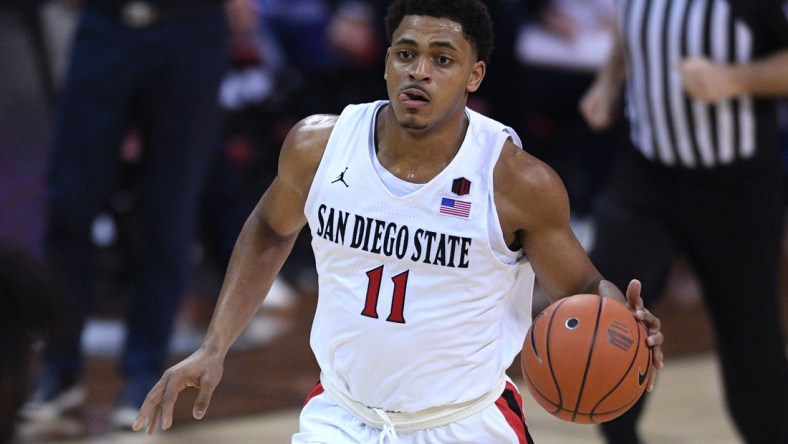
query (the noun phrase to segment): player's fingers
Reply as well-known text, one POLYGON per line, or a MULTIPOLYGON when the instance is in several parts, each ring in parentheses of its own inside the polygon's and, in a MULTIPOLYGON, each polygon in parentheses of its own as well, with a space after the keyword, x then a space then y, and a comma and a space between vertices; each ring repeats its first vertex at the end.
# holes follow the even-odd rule
POLYGON ((661 331, 661 321, 649 311, 643 308, 642 312, 643 316, 642 320, 645 325, 648 332, 647 345, 652 348, 654 355, 654 362, 657 369, 662 368, 662 357, 661 345, 664 341, 664 337, 661 331))
POLYGON ((660 319, 651 312, 645 308, 643 309, 644 315, 644 319, 648 324, 650 328, 651 333, 659 334, 661 339, 661 323, 660 319))
POLYGON ((648 330, 649 334, 647 340, 647 344, 651 347, 654 354, 654 361, 658 368, 662 368, 663 362, 663 354, 661 350, 661 346, 664 341, 664 337, 660 329, 659 324, 659 320, 654 316, 655 321, 655 325, 650 326, 648 330))
POLYGON ((146 403, 144 403, 136 419, 132 426, 132 431, 139 431, 148 423, 149 419, 152 415, 152 410, 147 404, 147 397, 146 399, 146 403))
POLYGON ((656 383, 658 370, 664 367, 663 357, 663 353, 660 346, 658 345, 653 347, 652 348, 654 369, 651 372, 648 385, 646 389, 649 392, 653 391, 655 387, 656 383))
POLYGON ((657 328, 652 327, 648 327, 649 334, 647 339, 647 343, 651 348, 661 346, 664 341, 664 337, 661 331, 657 328))
POLYGON ((212 395, 217 383, 211 380, 207 377, 205 377, 200 380, 199 392, 193 407, 193 417, 198 420, 203 418, 209 406, 212 395))
POLYGON ((653 352, 654 365, 658 368, 656 369, 662 369, 664 366, 664 356, 660 345, 658 345, 652 348, 653 352))
POLYGON ((642 299, 640 295, 641 291, 642 285, 640 281, 636 279, 632 279, 628 285, 626 292, 627 306, 637 314, 638 311, 642 311, 644 304, 642 299))
POLYGON ((146 434, 151 435, 155 432, 156 428, 159 423, 159 421, 161 414, 161 409, 157 408, 151 417, 148 422, 146 434))
POLYGON ((657 376, 657 371, 652 371, 650 375, 648 384, 646 388, 647 393, 648 392, 652 392, 654 389, 656 384, 657 376))
POLYGON ((651 328, 649 331, 649 336, 646 343, 650 346, 652 353, 652 358, 653 370, 652 370, 649 383, 647 387, 647 391, 652 391, 655 387, 658 370, 662 369, 664 366, 664 362, 663 360, 664 356, 661 347, 664 337, 659 329, 651 328))
MULTIPOLYGON (((661 332, 661 320, 657 317, 646 308, 643 307, 638 309, 636 313, 636 317, 645 324, 650 336, 661 332)), ((649 345, 659 345, 657 343, 649 345)))
POLYGON ((664 337, 661 331, 661 321, 648 310, 642 307, 638 312, 642 322, 645 324, 648 332, 647 345, 652 349, 652 360, 654 368, 652 372, 647 390, 652 391, 656 382, 656 371, 664 367, 663 357, 663 353, 661 349, 661 345, 664 341, 664 337))
MULTIPOLYGON (((132 431, 139 431, 143 429, 146 425, 150 423, 150 418, 154 415, 153 411, 145 414, 140 413, 135 420, 132 426, 132 431)), ((151 430, 147 430, 149 434, 151 430)))
POLYGON ((155 384, 146 397, 136 419, 132 427, 133 431, 138 431, 145 427, 146 423, 150 423, 153 416, 158 409, 161 401, 161 398, 167 383, 164 377, 155 384))
POLYGON ((161 429, 166 430, 170 428, 172 424, 173 418, 174 405, 178 397, 179 392, 185 388, 185 384, 178 379, 171 377, 169 379, 161 401, 161 429))

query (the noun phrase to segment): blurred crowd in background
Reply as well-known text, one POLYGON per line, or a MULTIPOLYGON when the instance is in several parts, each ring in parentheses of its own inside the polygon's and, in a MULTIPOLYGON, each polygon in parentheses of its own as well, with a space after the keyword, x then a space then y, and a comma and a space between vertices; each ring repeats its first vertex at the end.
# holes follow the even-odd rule
MULTIPOLYGON (((279 147, 292 124, 311 113, 340 113, 344 105, 386 98, 382 72, 387 43, 382 30, 387 0, 233 0, 225 3, 232 36, 226 53, 231 66, 216 97, 225 112, 221 151, 204 189, 200 237, 195 243, 195 262, 222 273, 241 225, 275 174, 279 147)), ((487 2, 495 23, 495 51, 482 89, 470 99, 471 106, 511 126, 520 134, 528 150, 555 167, 568 186, 581 240, 594 194, 601 185, 607 164, 614 158, 624 132, 620 126, 601 134, 589 130, 576 109, 579 98, 591 83, 610 46, 613 11, 612 0, 576 1, 525 1, 501 0, 487 2)), ((139 137, 132 129, 118 152, 125 164, 125 175, 93 224, 96 253, 107 259, 99 262, 105 276, 123 286, 123 256, 133 254, 139 181, 135 168, 144 150, 139 137)), ((42 77, 54 108, 81 4, 80 0, 53 0, 37 2, 48 64, 42 77)), ((307 239, 301 239, 282 273, 287 284, 311 291, 316 283, 307 239)))

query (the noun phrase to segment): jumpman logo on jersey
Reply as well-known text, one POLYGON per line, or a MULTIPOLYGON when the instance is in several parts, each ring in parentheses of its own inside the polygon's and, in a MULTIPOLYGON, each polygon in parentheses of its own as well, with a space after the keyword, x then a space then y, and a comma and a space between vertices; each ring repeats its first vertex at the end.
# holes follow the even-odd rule
POLYGON ((345 182, 344 177, 346 170, 347 172, 348 167, 346 167, 344 171, 333 181, 331 183, 339 182, 340 181, 347 187, 349 187, 349 185, 345 182))

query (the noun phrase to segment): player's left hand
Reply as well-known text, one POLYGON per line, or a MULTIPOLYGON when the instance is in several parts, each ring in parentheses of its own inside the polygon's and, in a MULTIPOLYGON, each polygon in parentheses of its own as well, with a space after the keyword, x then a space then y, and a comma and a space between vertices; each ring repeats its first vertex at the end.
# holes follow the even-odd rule
POLYGON ((653 391, 656 381, 657 370, 664 368, 663 355, 661 348, 664 338, 661 329, 661 323, 659 319, 646 308, 640 295, 641 291, 641 282, 636 279, 632 279, 629 284, 626 291, 627 306, 638 320, 644 324, 648 334, 647 343, 652 350, 653 362, 654 368, 651 373, 649 382, 646 389, 649 392, 653 391))

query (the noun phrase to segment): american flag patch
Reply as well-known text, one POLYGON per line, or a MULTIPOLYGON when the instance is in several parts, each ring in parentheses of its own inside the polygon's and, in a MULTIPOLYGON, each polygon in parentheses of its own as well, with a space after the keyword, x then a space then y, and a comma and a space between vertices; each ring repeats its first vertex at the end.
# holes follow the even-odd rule
POLYGON ((439 213, 464 218, 468 218, 470 213, 471 206, 471 202, 446 197, 442 197, 439 213))

